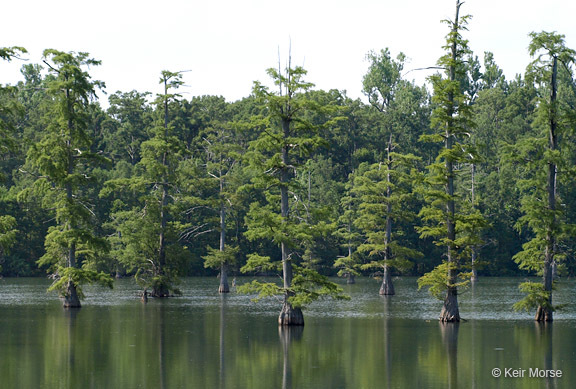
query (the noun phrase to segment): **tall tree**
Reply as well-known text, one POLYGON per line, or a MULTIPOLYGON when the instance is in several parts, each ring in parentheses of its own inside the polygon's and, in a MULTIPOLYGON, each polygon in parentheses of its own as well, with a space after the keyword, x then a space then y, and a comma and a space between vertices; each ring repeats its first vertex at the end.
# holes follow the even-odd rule
POLYGON ((38 261, 40 265, 49 265, 49 271, 55 272, 56 280, 50 289, 59 291, 64 300, 64 307, 76 308, 81 306, 80 300, 82 297, 81 284, 85 282, 98 282, 111 286, 111 279, 108 275, 91 270, 91 264, 101 255, 107 251, 108 247, 105 240, 96 236, 94 232, 94 213, 91 208, 90 199, 85 197, 86 189, 91 183, 90 168, 104 160, 98 153, 91 152, 92 139, 88 128, 89 118, 88 110, 90 101, 95 97, 95 89, 105 87, 102 82, 93 80, 83 68, 99 65, 100 61, 90 58, 88 53, 63 52, 50 49, 43 52, 44 61, 54 77, 47 83, 48 93, 54 99, 47 121, 47 126, 44 137, 30 148, 27 162, 36 172, 35 192, 41 195, 44 207, 56 210, 56 225, 50 227, 45 240, 45 255, 38 261))
MULTIPOLYGON (((4 160, 4 156, 14 150, 14 129, 9 122, 3 119, 7 116, 12 115, 19 115, 21 110, 14 97, 15 89, 14 87, 0 85, 0 156, 4 160)), ((3 263, 3 257, 7 250, 15 243, 17 235, 16 224, 16 219, 10 215, 0 215, 0 264, 3 263)), ((0 50, 0 59, 8 61, 19 56, 19 53, 26 53, 25 49, 21 47, 2 47, 0 50)), ((4 179, 1 171, 0 173, 0 180, 4 179)), ((0 271, 2 270, 0 265, 0 271)))
POLYGON ((557 261, 561 260, 560 243, 567 231, 558 192, 559 174, 568 172, 571 168, 565 163, 569 160, 562 153, 561 142, 567 128, 574 125, 573 107, 565 107, 558 98, 558 76, 560 67, 571 73, 571 65, 576 61, 576 52, 566 47, 563 35, 545 32, 536 33, 532 31, 529 52, 534 59, 527 68, 527 79, 541 86, 538 107, 538 115, 535 125, 542 129, 543 136, 527 138, 522 141, 517 156, 521 156, 529 170, 529 176, 520 183, 525 189, 530 187, 530 192, 525 195, 522 201, 522 210, 525 214, 519 219, 518 227, 528 226, 535 235, 514 258, 521 268, 536 271, 542 275, 542 284, 528 282, 521 284, 521 289, 528 295, 514 306, 519 309, 536 309, 535 321, 552 321, 555 308, 552 302, 553 280, 553 268, 557 261), (534 154, 538 155, 537 160, 530 157, 534 154))
POLYGON ((160 83, 164 91, 156 98, 156 123, 150 130, 150 138, 142 142, 140 151, 141 159, 137 164, 140 174, 134 177, 113 179, 107 182, 100 196, 118 195, 123 191, 132 191, 140 198, 136 205, 127 204, 122 201, 116 201, 114 213, 109 227, 115 229, 117 233, 111 236, 116 256, 123 261, 130 271, 135 271, 136 280, 143 287, 145 296, 150 288, 152 297, 168 297, 179 291, 174 287, 181 265, 183 248, 175 242, 178 238, 178 233, 184 229, 179 221, 173 219, 175 195, 178 191, 180 180, 178 167, 185 149, 182 141, 173 134, 175 130, 170 118, 170 109, 179 96, 171 92, 182 85, 181 72, 161 71, 160 83))
POLYGON ((258 172, 253 183, 263 190, 265 198, 264 204, 252 203, 247 219, 248 229, 246 234, 249 239, 271 239, 280 246, 281 264, 271 262, 270 258, 252 254, 242 271, 254 271, 258 269, 282 269, 283 286, 255 281, 242 287, 243 291, 258 291, 260 296, 283 295, 283 305, 279 318, 279 326, 305 325, 301 307, 324 295, 341 297, 341 289, 313 270, 296 264, 297 255, 301 255, 306 241, 312 241, 315 235, 315 225, 308 224, 305 216, 311 210, 306 210, 295 175, 302 160, 326 142, 317 135, 319 126, 314 125, 305 119, 305 112, 311 110, 329 110, 330 107, 320 107, 307 97, 306 93, 313 85, 303 80, 306 72, 302 67, 292 68, 289 63, 284 72, 273 68, 267 70, 279 91, 273 92, 259 82, 255 82, 254 93, 266 108, 267 115, 258 118, 261 130, 259 138, 252 142, 249 156, 251 168, 258 172))
POLYGON ((460 16, 461 1, 457 0, 454 20, 445 20, 450 27, 445 46, 447 53, 439 59, 438 65, 446 71, 446 77, 436 74, 430 78, 434 91, 432 101, 435 106, 431 123, 435 133, 423 136, 422 140, 443 143, 443 148, 438 155, 435 162, 428 167, 429 173, 426 179, 428 187, 424 194, 427 203, 419 214, 426 224, 418 229, 422 238, 433 237, 438 245, 445 248, 445 258, 442 264, 419 279, 419 286, 429 286, 432 293, 439 298, 444 293, 444 303, 439 320, 443 322, 460 322, 458 299, 458 287, 465 283, 457 280, 464 274, 460 272, 460 260, 465 253, 466 241, 457 237, 458 223, 462 223, 464 215, 458 214, 456 204, 457 196, 456 185, 456 177, 459 173, 457 164, 469 162, 469 156, 475 154, 470 145, 466 143, 473 124, 471 120, 471 109, 466 95, 462 89, 462 80, 466 75, 465 56, 470 53, 466 42, 461 33, 466 27, 469 16, 460 16))

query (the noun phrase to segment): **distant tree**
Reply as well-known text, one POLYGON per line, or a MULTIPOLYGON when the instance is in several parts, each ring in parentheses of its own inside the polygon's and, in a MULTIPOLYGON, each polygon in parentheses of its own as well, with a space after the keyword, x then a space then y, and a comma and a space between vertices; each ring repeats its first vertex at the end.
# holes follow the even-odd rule
POLYGON ((382 273, 382 283, 379 294, 384 295, 395 295, 391 274, 391 269, 404 270, 411 266, 410 260, 421 257, 421 253, 414 249, 408 247, 403 237, 404 233, 400 227, 401 222, 413 222, 417 214, 409 208, 414 196, 412 191, 413 183, 418 182, 418 177, 414 167, 419 158, 411 154, 401 154, 394 151, 395 145, 390 136, 386 154, 386 159, 370 166, 362 173, 356 177, 353 190, 358 198, 358 216, 354 223, 364 234, 365 240, 358 248, 358 252, 367 253, 370 260, 367 264, 362 265, 362 269, 380 269, 382 273))
POLYGON ((135 91, 125 93, 117 92, 109 96, 109 101, 110 105, 107 111, 110 118, 103 123, 103 141, 108 152, 117 164, 121 160, 127 161, 132 165, 136 165, 140 160, 140 155, 141 145, 148 137, 147 131, 152 125, 153 118, 152 113, 152 108, 147 102, 148 93, 140 93, 135 91))
MULTIPOLYGON (((576 52, 566 47, 563 35, 545 32, 536 33, 532 32, 529 53, 534 59, 527 68, 526 78, 539 86, 538 116, 534 125, 541 130, 541 136, 524 138, 518 144, 513 158, 526 166, 527 174, 519 183, 525 194, 522 200, 522 210, 524 214, 517 223, 518 229, 528 227, 534 235, 533 239, 523 245, 523 250, 513 257, 521 268, 535 271, 542 275, 542 283, 525 282, 519 287, 527 296, 515 305, 516 309, 536 309, 535 321, 552 321, 555 308, 552 302, 553 278, 554 267, 562 260, 561 242, 568 235, 573 234, 573 228, 566 224, 563 207, 559 197, 558 187, 561 183, 559 175, 567 173, 574 169, 568 163, 572 158, 562 152, 562 141, 567 130, 575 126, 574 107, 566 106, 558 97, 558 76, 560 67, 571 74, 571 67, 576 59, 576 52)), ((571 75, 568 83, 573 83, 571 75)))
POLYGON ((211 127, 202 133, 202 143, 205 153, 205 169, 211 186, 216 186, 215 195, 204 201, 205 205, 216 211, 219 216, 218 224, 219 238, 219 249, 210 248, 208 253, 204 258, 206 267, 218 268, 220 272, 220 278, 219 293, 229 293, 228 273, 230 265, 234 264, 239 248, 227 242, 227 217, 231 209, 238 204, 236 191, 240 185, 236 173, 240 171, 239 163, 242 155, 241 145, 236 141, 235 136, 236 129, 233 123, 213 122, 211 127))
POLYGON ((38 262, 41 266, 48 266, 55 276, 55 281, 49 290, 57 290, 64 299, 64 307, 75 308, 81 306, 80 300, 82 296, 81 284, 95 282, 111 286, 112 280, 109 275, 91 269, 91 265, 109 249, 105 240, 94 234, 94 215, 89 198, 85 198, 86 188, 91 184, 90 167, 103 162, 103 158, 98 154, 90 151, 92 139, 88 130, 89 116, 87 112, 90 100, 94 98, 96 88, 103 88, 104 84, 99 81, 93 81, 83 67, 99 65, 100 61, 90 58, 88 53, 68 53, 49 49, 44 51, 44 61, 54 77, 47 83, 48 93, 53 99, 43 138, 29 148, 27 163, 35 173, 34 191, 42 198, 43 206, 47 209, 55 209, 56 225, 49 228, 45 241, 46 252, 38 262))
MULTIPOLYGON (((14 97, 16 90, 14 87, 0 85, 0 156, 4 157, 9 153, 13 152, 15 148, 14 135, 14 128, 10 123, 2 118, 13 115, 20 115, 22 110, 14 97)), ((3 256, 16 241, 17 236, 16 223, 16 219, 11 215, 0 215, 0 264, 3 263, 3 256)), ((21 47, 2 47, 0 50, 0 58, 7 61, 18 57, 20 53, 26 53, 25 49, 21 47)), ((3 180, 2 174, 0 171, 0 180, 3 180)))
POLYGON ((360 275, 359 269, 360 263, 359 254, 356 249, 361 243, 362 234, 354 223, 358 217, 358 200, 353 192, 353 187, 355 174, 351 172, 349 181, 346 185, 346 193, 341 199, 340 203, 342 213, 338 218, 333 235, 341 242, 341 246, 345 249, 347 255, 340 256, 335 261, 333 266, 338 269, 338 276, 347 278, 347 284, 354 284, 356 276, 360 275))
POLYGON ((297 255, 301 255, 306 242, 313 240, 316 233, 316 226, 306 222, 306 216, 312 210, 306 210, 295 176, 301 160, 326 142, 317 133, 318 128, 304 118, 304 113, 309 110, 329 110, 331 107, 320 107, 307 97, 306 93, 313 85, 303 80, 306 72, 303 68, 288 66, 284 72, 274 69, 267 69, 279 92, 273 92, 257 81, 254 87, 254 94, 266 108, 266 115, 255 119, 261 130, 259 138, 252 142, 247 157, 250 164, 249 168, 255 171, 254 185, 262 190, 265 197, 263 204, 256 202, 251 205, 247 218, 248 229, 245 235, 250 239, 270 239, 280 246, 281 256, 280 263, 256 254, 250 256, 247 263, 241 270, 245 272, 281 270, 283 282, 282 286, 273 283, 254 281, 249 284, 243 285, 238 289, 245 292, 257 291, 261 297, 279 295, 283 295, 283 305, 279 318, 280 326, 305 325, 301 308, 324 295, 342 297, 340 288, 313 269, 296 264, 297 255))

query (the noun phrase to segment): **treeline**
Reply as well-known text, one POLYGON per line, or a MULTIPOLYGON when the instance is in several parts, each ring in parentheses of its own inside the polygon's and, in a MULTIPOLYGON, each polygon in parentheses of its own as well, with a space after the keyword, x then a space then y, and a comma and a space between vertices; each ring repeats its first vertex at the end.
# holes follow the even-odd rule
MULTIPOLYGON (((433 98, 432 85, 418 85, 406 78, 406 57, 401 53, 395 56, 386 49, 368 54, 369 68, 362 81, 367 102, 351 99, 341 90, 313 90, 302 69, 287 67, 285 71, 270 70, 272 88, 256 82, 249 96, 233 103, 218 96, 185 97, 178 94, 182 74, 165 71, 159 77, 164 91, 156 96, 145 91, 116 92, 108 96, 108 108, 103 109, 94 93, 105 84, 90 77, 88 67, 100 65, 87 54, 46 50, 43 64, 23 64, 21 83, 1 88, 1 250, 2 276, 43 276, 47 272, 94 280, 106 276, 134 276, 160 297, 173 292, 170 281, 178 276, 240 274, 240 268, 263 275, 278 271, 261 258, 281 258, 282 228, 275 215, 293 216, 289 256, 302 267, 313 269, 324 275, 390 274, 421 275, 440 265, 445 251, 425 229, 431 214, 430 181, 443 146, 434 126, 443 102, 433 98), (280 141, 284 131, 292 161, 282 160, 280 141), (306 132, 306 136, 285 133, 287 123, 306 132), (86 270, 81 274, 67 274, 62 258, 72 267, 86 270), (285 175, 270 179, 282 162, 285 175), (285 96, 290 91, 292 100, 274 101, 271 97, 285 96), (382 259, 395 260, 394 267, 382 266, 382 259), (288 86, 296 77, 299 83, 292 89, 288 86), (285 209, 280 210, 282 196, 286 197, 285 209), (275 193, 273 186, 287 190, 275 193)), ((536 268, 513 259, 536 235, 537 221, 527 221, 526 204, 541 200, 526 195, 540 191, 536 179, 547 171, 550 152, 558 163, 558 217, 569 226, 576 221, 575 151, 576 95, 570 66, 558 65, 555 110, 564 112, 556 124, 562 128, 562 149, 546 150, 549 119, 540 109, 552 91, 542 63, 531 63, 526 73, 508 81, 489 51, 481 58, 467 50, 458 68, 461 104, 470 107, 468 118, 454 137, 462 141, 462 153, 454 161, 456 215, 479 215, 477 223, 457 232, 468 238, 467 262, 481 277, 537 274, 536 268)), ((574 276, 574 235, 566 230, 555 244, 558 275, 574 276)), ((14 61, 21 48, 3 49, 3 59, 14 61)), ((437 175, 435 185, 447 185, 437 175)))

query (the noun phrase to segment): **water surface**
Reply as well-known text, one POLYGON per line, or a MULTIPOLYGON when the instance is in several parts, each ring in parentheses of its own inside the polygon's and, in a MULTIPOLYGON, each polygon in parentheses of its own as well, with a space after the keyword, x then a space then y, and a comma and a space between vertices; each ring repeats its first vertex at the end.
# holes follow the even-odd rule
MULTIPOLYGON (((484 278, 472 289, 460 296, 461 314, 467 321, 457 325, 442 325, 437 320, 442 304, 423 291, 417 291, 416 278, 396 279, 396 297, 378 296, 379 282, 361 278, 356 285, 341 285, 353 299, 344 302, 320 301, 305 311, 306 327, 281 332, 276 325, 280 304, 274 300, 252 303, 249 296, 217 294, 218 280, 213 278, 190 278, 182 282, 183 297, 140 303, 133 280, 118 280, 114 289, 88 288, 81 310, 64 310, 54 294, 45 292, 50 281, 42 279, 5 279, 0 282, 0 386, 8 388, 286 388, 537 388, 544 387, 571 388, 576 381, 576 309, 572 304, 557 314, 553 324, 539 325, 533 322, 531 313, 516 313, 510 307, 520 296, 517 287, 520 279, 484 278), (530 378, 530 369, 561 370, 562 378, 530 378), (516 370, 525 377, 505 377, 506 368, 511 375, 516 370), (503 376, 494 379, 492 371, 500 367, 503 376)), ((575 302, 576 281, 561 282, 555 296, 556 304, 575 302)))

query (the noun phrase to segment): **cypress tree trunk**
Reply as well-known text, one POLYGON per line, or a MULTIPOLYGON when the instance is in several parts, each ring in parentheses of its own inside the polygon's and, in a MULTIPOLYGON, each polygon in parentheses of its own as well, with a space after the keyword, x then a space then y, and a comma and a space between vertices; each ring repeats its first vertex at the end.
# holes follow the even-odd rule
POLYGON ((392 254, 389 246, 391 242, 392 222, 390 215, 392 211, 391 196, 391 178, 390 171, 392 164, 391 152, 392 150, 392 135, 390 135, 387 151, 387 191, 386 195, 387 201, 387 210, 386 225, 385 244, 386 246, 384 254, 383 279, 379 294, 382 295, 394 295, 395 293, 392 281, 390 269, 388 265, 388 260, 392 259, 392 254))
MULTIPOLYGON (((81 308, 81 303, 78 295, 76 286, 72 280, 67 281, 66 291, 63 300, 63 308, 81 308)), ((73 241, 70 246, 68 256, 68 267, 76 267, 76 245, 73 241)))
MULTIPOLYGON (((472 271, 471 282, 474 283, 478 280, 478 274, 476 264, 478 253, 478 247, 474 244, 471 249, 471 263, 472 271)), ((475 209, 475 171, 476 167, 475 164, 472 164, 471 169, 471 196, 472 208, 475 209)))
MULTIPOLYGON (((82 306, 78 295, 76 286, 70 278, 67 283, 66 290, 63 300, 63 308, 79 308, 82 306)), ((76 244, 73 240, 69 246, 67 262, 67 267, 74 268, 76 267, 76 244)), ((74 158, 71 152, 72 144, 70 140, 67 140, 68 158, 68 165, 67 172, 68 176, 72 175, 74 171, 74 158)), ((66 183, 66 197, 69 204, 72 204, 73 200, 73 189, 71 183, 66 183)), ((69 90, 67 88, 66 93, 69 112, 73 112, 73 106, 71 106, 69 90)), ((73 128, 73 123, 70 117, 67 124, 69 132, 72 132, 73 128)), ((67 224, 67 229, 70 230, 74 229, 74 224, 73 220, 69 220, 67 224)))
MULTIPOLYGON (((279 316, 279 325, 284 326, 304 326, 303 314, 300 308, 295 308, 288 302, 288 298, 292 295, 291 287, 293 275, 291 259, 289 257, 287 243, 281 242, 281 251, 283 271, 283 284, 285 293, 283 306, 279 316)), ((280 189, 281 195, 281 214, 283 221, 287 220, 289 212, 288 194, 289 170, 288 146, 284 145, 282 149, 282 160, 283 166, 280 179, 281 183, 280 189)), ((290 121, 286 118, 282 118, 282 127, 285 140, 290 136, 290 121)))
POLYGON ((63 307, 66 308, 81 308, 81 305, 79 297, 77 292, 76 285, 71 281, 70 280, 67 284, 66 290, 66 294, 63 299, 63 307))
POLYGON ((165 250, 165 232, 167 221, 167 217, 165 209, 166 208, 168 195, 166 185, 162 185, 162 194, 160 206, 160 225, 159 242, 158 265, 155 271, 155 276, 160 277, 160 282, 155 282, 152 289, 151 295, 154 297, 169 297, 170 295, 169 288, 164 278, 165 272, 166 253, 165 250))
MULTIPOLYGON (((347 275, 347 284, 355 284, 355 276, 353 273, 349 272, 347 275)), ((352 245, 349 239, 348 244, 348 257, 351 258, 352 258, 352 245)), ((348 226, 348 230, 350 234, 350 226, 348 226)))
MULTIPOLYGON (((229 293, 228 274, 228 264, 224 262, 221 264, 220 277, 219 293, 229 293)), ((225 249, 225 227, 226 209, 224 203, 222 201, 220 212, 220 246, 219 248, 222 253, 225 249)), ((223 190, 223 184, 221 179, 220 184, 220 194, 223 190)))
POLYGON ((348 273, 347 278, 347 284, 355 284, 355 275, 351 273, 348 273))
MULTIPOLYGON (((555 232, 557 220, 554 214, 551 223, 547 228, 546 239, 546 246, 544 255, 543 276, 543 281, 544 291, 548 293, 548 298, 546 303, 539 306, 536 313, 535 320, 540 322, 544 321, 548 322, 553 321, 552 300, 553 272, 554 254, 556 241, 555 232)), ((551 110, 549 124, 549 148, 552 152, 558 149, 556 110, 557 84, 557 57, 554 57, 552 69, 550 103, 551 110)), ((548 192, 548 209, 553 213, 556 209, 556 190, 557 168, 556 164, 551 161, 548 165, 547 192, 548 192)))
POLYGON ((220 279, 220 283, 218 291, 220 293, 228 293, 230 292, 227 273, 228 271, 228 265, 224 262, 221 266, 220 279))
MULTIPOLYGON (((455 218, 455 205, 454 196, 455 190, 453 162, 450 156, 446 156, 445 166, 447 182, 446 183, 446 193, 449 199, 446 205, 446 209, 447 215, 446 219, 447 235, 447 263, 456 263, 456 259, 453 252, 453 243, 456 239, 455 218)), ((449 269, 448 280, 449 285, 444 302, 440 317, 440 321, 445 322, 456 322, 460 321, 459 310, 457 296, 457 288, 451 285, 455 284, 457 275, 456 269, 449 269)), ((451 150, 453 146, 453 136, 450 130, 452 123, 446 123, 445 146, 446 150, 451 150)), ((454 94, 451 90, 448 94, 448 99, 450 103, 450 108, 448 114, 448 120, 451 121, 454 115, 454 94)), ((452 32, 457 35, 459 26, 459 8, 461 3, 457 0, 456 9, 456 14, 452 32)), ((454 63, 457 59, 457 42, 455 38, 452 47, 452 59, 454 63)), ((456 81, 456 70, 453 63, 449 69, 451 82, 456 81)))
POLYGON ((395 292, 394 287, 392 281, 391 272, 389 266, 385 265, 383 267, 383 279, 381 287, 379 293, 381 295, 395 295, 395 292))
POLYGON ((300 308, 294 308, 288 301, 289 293, 286 293, 282 309, 280 313, 278 321, 280 326, 304 326, 304 319, 302 311, 300 308))
POLYGON ((442 310, 440 316, 439 320, 442 322, 459 322, 460 320, 459 310, 458 306, 457 289, 456 287, 449 287, 447 291, 442 310))
MULTIPOLYGON (((162 190, 162 194, 160 202, 160 227, 159 240, 158 261, 158 265, 155 272, 155 276, 160 277, 160 282, 156 282, 154 283, 151 295, 154 297, 170 297, 169 287, 164 279, 166 262, 165 233, 167 222, 167 216, 166 209, 168 201, 168 189, 166 181, 166 177, 162 177, 163 182, 161 184, 162 190)), ((168 88, 166 79, 165 78, 164 83, 165 94, 164 95, 164 137, 167 138, 168 132, 168 103, 167 92, 168 88)), ((162 165, 166 167, 167 165, 167 152, 164 152, 162 156, 162 165)))

